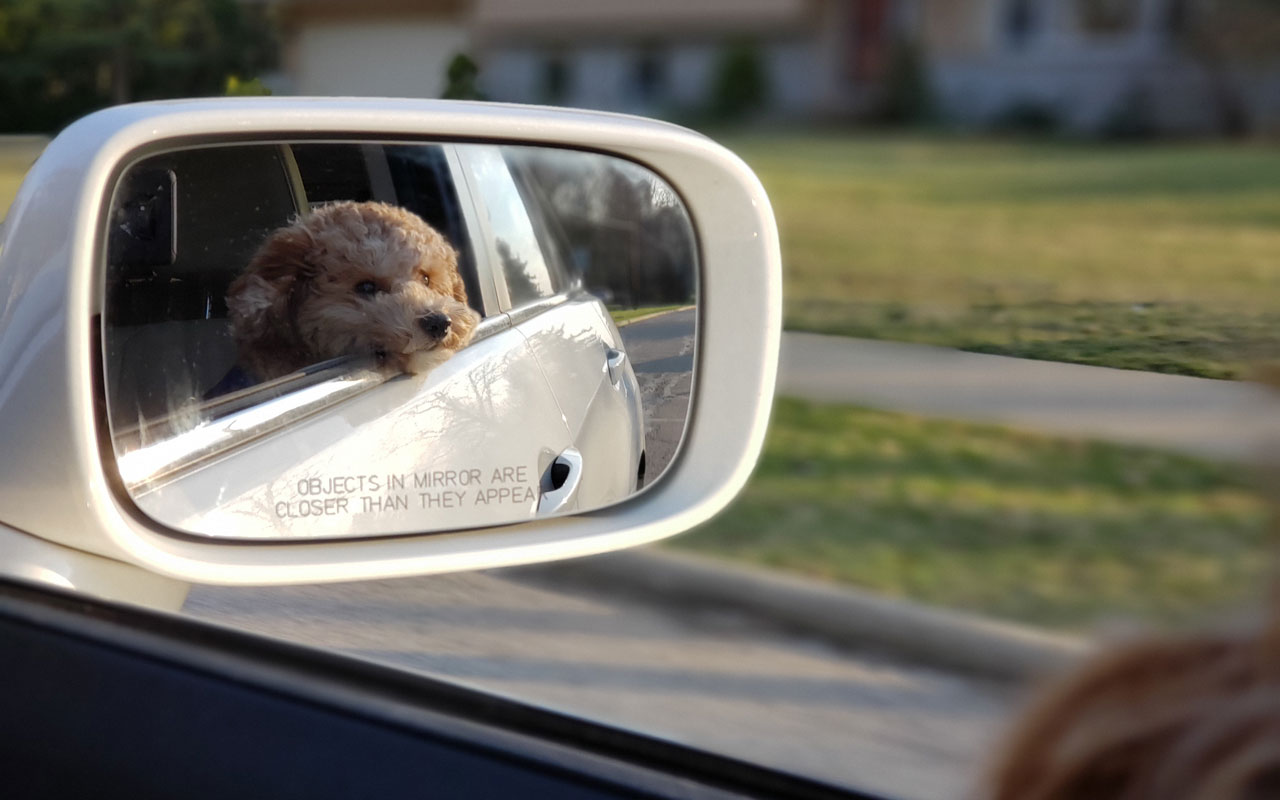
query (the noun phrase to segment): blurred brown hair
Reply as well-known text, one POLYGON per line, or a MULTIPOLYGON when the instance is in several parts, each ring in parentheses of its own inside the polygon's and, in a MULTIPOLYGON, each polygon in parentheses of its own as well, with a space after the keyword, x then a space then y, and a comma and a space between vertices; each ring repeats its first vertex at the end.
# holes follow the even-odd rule
POLYGON ((1132 800, 1157 797, 1166 800, 1254 799, 1280 797, 1280 689, 1273 649, 1265 639, 1223 636, 1144 642, 1104 656, 1068 679, 1034 708, 1015 729, 992 780, 994 800, 1132 800))
POLYGON ((1274 619, 1260 634, 1218 634, 1155 639, 1134 643, 1101 656, 1069 676, 1033 706, 1013 730, 991 776, 989 796, 995 800, 1133 800, 1257 800, 1280 797, 1280 625, 1274 619))

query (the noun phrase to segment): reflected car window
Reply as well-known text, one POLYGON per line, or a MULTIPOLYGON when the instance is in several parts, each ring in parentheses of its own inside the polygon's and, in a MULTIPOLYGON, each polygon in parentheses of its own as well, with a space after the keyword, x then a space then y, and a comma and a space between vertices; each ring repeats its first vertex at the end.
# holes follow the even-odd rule
POLYGON ((520 193, 502 156, 496 149, 482 146, 462 146, 458 149, 468 161, 474 191, 483 201, 486 219, 493 245, 510 298, 511 307, 515 307, 553 295, 557 290, 520 193))
POLYGON ((544 244, 549 265, 559 266, 607 302, 622 308, 687 304, 695 295, 697 251, 692 223, 676 192, 660 176, 634 163, 599 155, 542 148, 509 146, 501 148, 544 244))

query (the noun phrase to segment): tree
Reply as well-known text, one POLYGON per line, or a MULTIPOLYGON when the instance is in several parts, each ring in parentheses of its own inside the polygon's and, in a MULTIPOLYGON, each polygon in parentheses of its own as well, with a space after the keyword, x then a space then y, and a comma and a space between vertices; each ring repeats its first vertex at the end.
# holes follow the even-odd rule
POLYGON ((896 40, 891 50, 887 73, 884 80, 884 94, 879 105, 878 115, 882 121, 892 124, 919 124, 929 121, 933 114, 933 97, 923 51, 914 41, 903 38, 896 40))
POLYGON ((1242 73, 1265 62, 1273 65, 1280 57, 1280 0, 1171 0, 1168 9, 1168 26, 1185 51, 1201 65, 1208 79, 1220 131, 1228 135, 1240 135, 1249 132, 1253 121, 1241 82, 1242 73))
POLYGON ((138 100, 223 94, 231 75, 249 81, 276 62, 277 45, 272 13, 268 4, 221 0, 0 0, 0 131, 52 131, 89 112, 113 104, 138 100))
POLYGON ((258 77, 250 80, 243 80, 237 75, 229 75, 223 93, 228 96, 269 96, 273 93, 258 77))
POLYGON ((483 100, 487 99, 477 86, 479 67, 466 53, 458 53, 449 63, 446 74, 446 87, 442 96, 445 99, 474 100, 483 100))
POLYGON ((769 91, 768 78, 757 46, 752 42, 744 40, 730 44, 721 55, 715 74, 711 90, 711 112, 718 119, 725 121, 739 121, 761 111, 768 98, 769 91))

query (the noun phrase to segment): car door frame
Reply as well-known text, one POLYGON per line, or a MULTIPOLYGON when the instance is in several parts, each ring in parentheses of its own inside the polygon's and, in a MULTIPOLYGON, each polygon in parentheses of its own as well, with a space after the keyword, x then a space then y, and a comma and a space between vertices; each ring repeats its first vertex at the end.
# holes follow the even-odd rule
MULTIPOLYGON (((788 797, 818 800, 885 800, 878 797, 458 686, 443 680, 171 614, 103 601, 47 586, 0 578, 0 650, 12 655, 0 661, 0 706, 8 723, 0 733, 0 758, 8 788, 50 791, 103 787, 90 767, 108 765, 119 789, 142 786, 152 793, 130 796, 164 796, 162 783, 206 773, 211 781, 241 781, 248 786, 306 784, 308 797, 349 796, 350 782, 420 788, 422 764, 434 764, 436 785, 443 781, 440 749, 456 753, 459 773, 477 758, 514 772, 586 787, 600 797, 788 797), (373 749, 374 740, 393 743, 395 748, 373 749)), ((195 785, 183 794, 212 797, 213 786, 195 785)))
MULTIPOLYGON (((511 326, 524 336, 531 353, 538 362, 557 403, 579 460, 588 459, 577 466, 582 486, 561 512, 595 508, 619 501, 640 490, 644 455, 644 421, 638 384, 629 364, 618 381, 612 383, 607 367, 608 356, 623 348, 615 327, 605 333, 612 341, 602 338, 599 356, 600 376, 580 413, 570 414, 567 390, 556 385, 552 366, 539 356, 541 342, 530 338, 530 328, 588 313, 588 306, 597 307, 603 318, 599 327, 612 326, 602 302, 576 285, 552 286, 553 292, 542 298, 518 304, 513 301, 497 249, 495 235, 489 225, 484 194, 476 187, 471 160, 452 145, 450 165, 457 170, 453 181, 461 203, 469 201, 472 210, 466 218, 469 226, 476 222, 472 236, 477 265, 489 273, 501 311, 506 314, 511 326), (619 448, 608 446, 590 446, 583 440, 585 431, 600 427, 604 405, 596 400, 605 391, 618 393, 605 401, 615 409, 614 416, 625 416, 632 430, 623 449, 627 456, 625 469, 600 469, 599 462, 615 456, 619 448), (484 241, 474 241, 477 233, 484 241)), ((502 147, 495 145, 504 170, 510 178, 523 214, 536 233, 538 226, 518 185, 520 179, 500 151, 502 147)), ((554 265, 539 243, 549 277, 566 279, 562 265, 554 265)), ((589 370, 589 362, 581 358, 579 366, 589 370)))

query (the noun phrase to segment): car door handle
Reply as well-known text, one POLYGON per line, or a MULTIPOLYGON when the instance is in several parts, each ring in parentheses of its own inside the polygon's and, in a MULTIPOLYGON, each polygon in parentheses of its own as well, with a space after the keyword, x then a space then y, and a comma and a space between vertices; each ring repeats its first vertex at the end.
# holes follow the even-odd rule
POLYGON ((619 384, 623 373, 623 369, 627 362, 627 355, 625 351, 613 348, 606 348, 606 362, 610 379, 615 386, 619 384))
POLYGON ((537 514, 541 515, 554 513, 568 508, 575 498, 581 480, 583 469, 583 460, 580 452, 573 448, 567 448, 554 459, 543 475, 540 485, 542 491, 538 503, 537 514))

